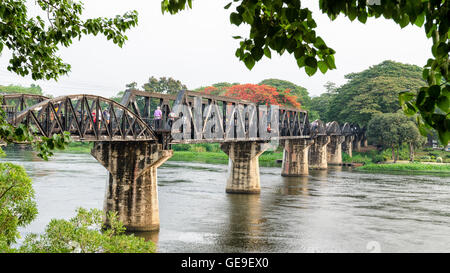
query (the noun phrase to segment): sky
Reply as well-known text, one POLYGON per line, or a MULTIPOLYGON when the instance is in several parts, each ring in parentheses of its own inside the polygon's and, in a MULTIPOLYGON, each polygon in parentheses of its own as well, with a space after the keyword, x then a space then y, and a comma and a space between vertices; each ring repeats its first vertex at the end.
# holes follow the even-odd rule
MULTIPOLYGON (((303 68, 299 69, 293 56, 286 53, 281 56, 273 52, 271 60, 264 57, 250 71, 234 54, 240 42, 231 36, 247 36, 249 27, 245 25, 235 26, 230 24, 229 15, 234 8, 227 10, 223 8, 230 0, 193 0, 193 9, 187 10, 175 15, 162 14, 159 0, 84 0, 84 17, 112 17, 130 10, 137 10, 139 14, 139 25, 127 32, 128 40, 121 49, 102 36, 93 37, 87 36, 75 41, 69 48, 61 48, 59 54, 63 60, 72 66, 70 73, 56 81, 34 81, 29 77, 23 78, 6 70, 10 54, 5 49, 0 58, 0 85, 18 84, 24 86, 28 86, 33 83, 41 86, 45 94, 56 96, 72 94, 92 94, 109 97, 125 89, 125 85, 132 82, 137 82, 140 88, 150 77, 172 77, 182 82, 190 89, 211 85, 218 82, 258 83, 264 79, 275 78, 286 80, 306 88, 311 96, 317 96, 324 92, 324 84, 330 81, 342 86, 346 81, 343 75, 364 70, 385 60, 390 60, 417 65, 422 67, 431 56, 431 40, 426 38, 424 30, 418 27, 409 25, 403 30, 391 20, 369 18, 366 24, 350 20, 343 16, 333 21, 319 11, 317 0, 302 1, 302 5, 311 9, 317 24, 316 33, 323 38, 327 45, 336 51, 335 57, 337 69, 331 70, 324 75, 318 70, 313 77, 307 76, 303 68)), ((29 1, 30 10, 36 9, 33 1, 29 1)))

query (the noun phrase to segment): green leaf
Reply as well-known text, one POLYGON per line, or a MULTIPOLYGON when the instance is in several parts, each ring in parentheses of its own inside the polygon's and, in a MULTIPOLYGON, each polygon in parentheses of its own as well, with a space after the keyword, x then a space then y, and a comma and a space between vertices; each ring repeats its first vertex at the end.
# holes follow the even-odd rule
POLYGON ((224 8, 224 9, 228 9, 232 4, 232 2, 228 3, 224 8))
POLYGON ((326 73, 328 69, 327 64, 323 61, 319 61, 318 63, 318 67, 320 71, 324 74, 326 73))
POLYGON ((419 14, 414 23, 416 26, 421 27, 423 26, 425 19, 425 12, 421 12, 423 13, 419 14))
POLYGON ((440 109, 446 113, 450 112, 449 111, 449 98, 446 96, 439 96, 438 100, 437 101, 437 105, 440 109))
POLYGON ((266 47, 264 49, 264 55, 269 58, 271 58, 271 52, 270 48, 266 47))
POLYGON ((361 23, 365 24, 367 20, 367 15, 364 11, 362 12, 358 15, 358 19, 361 23))
POLYGON ((310 76, 311 76, 315 74, 317 70, 317 66, 315 67, 305 66, 305 71, 309 77, 310 76))
POLYGON ((233 12, 233 13, 230 14, 230 21, 231 23, 236 25, 239 26, 242 22, 242 16, 238 13, 233 12))
POLYGON ((297 61, 296 59, 298 67, 300 68, 305 66, 305 61, 306 57, 304 56, 299 57, 301 58, 297 58, 297 61))
POLYGON ((429 96, 434 99, 437 99, 439 97, 440 93, 441 90, 439 85, 431 85, 433 86, 429 87, 428 92, 429 96))
POLYGON ((417 105, 421 105, 423 103, 426 96, 426 91, 422 90, 420 91, 419 92, 417 96, 416 103, 417 105))
POLYGON ((403 15, 400 19, 398 23, 399 23, 400 27, 403 28, 407 26, 409 22, 410 22, 409 17, 407 14, 403 14, 403 15))
POLYGON ((410 102, 406 102, 406 104, 405 102, 406 108, 404 108, 404 113, 407 115, 411 116, 415 114, 416 114, 417 110, 410 102))
POLYGON ((329 55, 325 57, 325 61, 327 64, 329 69, 334 69, 336 68, 335 63, 334 57, 333 55, 329 55))
POLYGON ((247 55, 247 56, 244 60, 244 62, 247 68, 250 70, 254 67, 255 63, 255 62, 254 58, 251 55, 247 55))
POLYGON ((308 67, 309 67, 317 69, 317 61, 314 57, 308 56, 307 58, 306 56, 305 63, 308 67))
POLYGON ((448 50, 449 52, 447 44, 444 42, 440 42, 437 47, 436 49, 436 53, 437 57, 443 57, 448 56, 448 50))

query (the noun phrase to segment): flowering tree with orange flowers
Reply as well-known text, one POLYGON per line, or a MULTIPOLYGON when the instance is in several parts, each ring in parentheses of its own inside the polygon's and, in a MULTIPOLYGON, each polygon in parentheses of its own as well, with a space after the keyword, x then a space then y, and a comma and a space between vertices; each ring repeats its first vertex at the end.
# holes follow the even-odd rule
MULTIPOLYGON (((239 99, 246 100, 259 104, 274 105, 295 107, 296 108, 300 108, 300 104, 297 100, 297 96, 290 94, 290 90, 288 89, 282 91, 278 90, 274 87, 266 85, 246 84, 240 84, 224 88, 223 94, 222 95, 239 99)), ((217 95, 217 92, 221 90, 214 87, 208 87, 201 91, 201 93, 206 94, 210 94, 217 95)))

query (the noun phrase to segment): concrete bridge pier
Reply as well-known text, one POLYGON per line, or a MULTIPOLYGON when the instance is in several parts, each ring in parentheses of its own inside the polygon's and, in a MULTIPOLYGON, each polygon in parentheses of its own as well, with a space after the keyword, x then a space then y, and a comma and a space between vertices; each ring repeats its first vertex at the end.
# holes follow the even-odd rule
POLYGON ((361 139, 357 136, 355 136, 354 140, 352 146, 353 144, 353 149, 358 152, 362 151, 361 150, 361 145, 362 139, 361 139))
POLYGON ((91 155, 99 161, 108 171, 109 175, 104 203, 104 209, 105 213, 112 211, 117 212, 118 217, 129 231, 148 231, 159 230, 160 225, 157 186, 157 168, 161 165, 173 155, 173 151, 169 150, 163 150, 162 145, 151 142, 118 142, 95 142, 91 155))
POLYGON ((308 154, 310 146, 315 142, 311 139, 289 139, 282 142, 284 149, 282 165, 282 176, 305 176, 309 174, 309 169, 308 154))
POLYGON ((352 156, 352 145, 354 137, 353 135, 349 135, 344 137, 346 138, 342 144, 342 148, 344 153, 347 153, 351 158, 352 156))
POLYGON ((251 194, 256 193, 260 193, 259 156, 268 148, 264 143, 252 142, 227 142, 222 144, 221 143, 221 148, 229 157, 228 176, 226 190, 227 193, 246 193, 251 194))
POLYGON ((342 163, 342 143, 344 142, 345 138, 344 136, 338 135, 331 135, 330 138, 330 142, 327 146, 327 160, 328 164, 335 165, 343 164, 342 163))
POLYGON ((327 169, 328 165, 327 164, 327 148, 328 144, 330 141, 330 137, 325 135, 320 135, 315 138, 314 143, 311 147, 309 151, 309 168, 314 169, 327 169))
POLYGON ((368 140, 366 136, 364 134, 361 140, 361 147, 367 147, 368 145, 368 140))

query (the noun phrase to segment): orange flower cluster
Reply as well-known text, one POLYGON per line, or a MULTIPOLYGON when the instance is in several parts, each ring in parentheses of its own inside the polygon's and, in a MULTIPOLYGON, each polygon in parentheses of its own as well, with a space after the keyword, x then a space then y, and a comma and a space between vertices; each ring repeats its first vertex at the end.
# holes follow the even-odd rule
MULTIPOLYGON (((274 87, 266 85, 246 84, 236 85, 230 87, 224 88, 224 92, 223 95, 226 96, 249 101, 259 104, 271 105, 288 106, 298 108, 300 108, 300 104, 297 100, 296 96, 290 94, 290 90, 288 89, 281 91, 278 90, 274 87)), ((217 94, 218 89, 214 87, 207 87, 200 93, 209 94, 217 94)))
POLYGON ((208 95, 214 94, 219 90, 216 87, 210 86, 208 88, 207 86, 204 90, 203 89, 200 93, 208 95))

